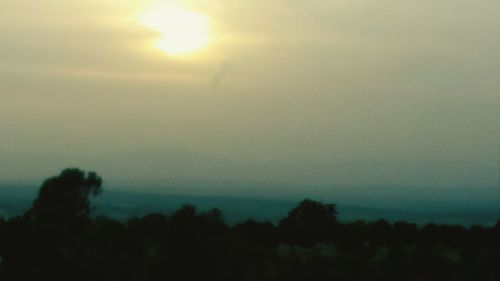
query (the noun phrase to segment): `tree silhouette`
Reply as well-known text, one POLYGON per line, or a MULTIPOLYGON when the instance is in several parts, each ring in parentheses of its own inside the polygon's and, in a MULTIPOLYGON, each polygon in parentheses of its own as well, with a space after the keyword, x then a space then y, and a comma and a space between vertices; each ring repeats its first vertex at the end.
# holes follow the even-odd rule
POLYGON ((326 242, 332 240, 334 232, 338 223, 336 217, 337 213, 335 204, 323 204, 319 202, 307 199, 300 202, 298 206, 289 212, 287 217, 280 221, 279 226, 281 232, 286 242, 303 246, 310 246, 316 243, 326 242))
POLYGON ((79 221, 88 219, 91 212, 90 196, 96 196, 102 192, 102 180, 96 173, 92 172, 87 173, 75 168, 63 170, 59 175, 45 180, 39 191, 38 197, 34 201, 31 209, 25 214, 25 218, 31 220, 52 222, 59 223, 67 223, 73 221, 79 221))

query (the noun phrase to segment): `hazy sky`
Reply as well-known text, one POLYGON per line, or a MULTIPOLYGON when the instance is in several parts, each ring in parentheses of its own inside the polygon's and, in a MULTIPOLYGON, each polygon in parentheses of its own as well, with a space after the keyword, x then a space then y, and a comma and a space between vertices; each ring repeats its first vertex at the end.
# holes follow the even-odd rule
POLYGON ((329 185, 464 186, 483 187, 497 185, 500 138, 500 2, 495 0, 308 0, 250 0, 170 1, 108 0, 65 1, 61 0, 0 0, 0 181, 38 181, 70 165, 95 170, 109 183, 116 184, 131 181, 166 182, 170 179, 204 179, 285 183, 297 185, 329 185), (183 56, 168 55, 153 46, 160 34, 138 21, 143 13, 159 4, 154 2, 174 2, 176 6, 205 16, 208 22, 209 42, 204 48, 183 56))

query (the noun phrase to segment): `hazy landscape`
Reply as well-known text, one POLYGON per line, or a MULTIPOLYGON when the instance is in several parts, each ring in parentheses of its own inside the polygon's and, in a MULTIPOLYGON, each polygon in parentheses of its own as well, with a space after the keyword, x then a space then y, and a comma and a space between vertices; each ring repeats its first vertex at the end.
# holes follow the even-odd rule
POLYGON ((102 178, 96 173, 73 168, 63 170, 60 174, 46 179, 38 190, 26 186, 2 187, 2 193, 11 194, 9 198, 1 197, 2 215, 0 219, 0 276, 9 280, 31 280, 38 277, 59 280, 70 278, 74 280, 166 280, 173 278, 192 280, 203 278, 215 280, 361 280, 370 277, 375 280, 422 280, 436 280, 452 278, 456 280, 495 280, 500 274, 495 262, 500 256, 500 223, 497 210, 481 211, 459 207, 438 208, 433 212, 431 208, 418 212, 403 210, 350 207, 308 199, 296 202, 274 199, 259 199, 207 196, 154 194, 135 191, 113 191, 103 196, 102 178))
POLYGON ((500 281, 500 52, 500 0, 334 0, 248 0, 84 0, 0 0, 0 281, 42 280, 107 281, 207 280, 226 281, 435 280, 500 281))

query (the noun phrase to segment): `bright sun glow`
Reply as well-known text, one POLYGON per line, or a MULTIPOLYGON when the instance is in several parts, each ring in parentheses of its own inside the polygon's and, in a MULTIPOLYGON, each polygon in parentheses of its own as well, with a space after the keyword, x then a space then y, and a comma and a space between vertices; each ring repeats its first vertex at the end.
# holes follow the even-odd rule
POLYGON ((178 56, 195 52, 207 47, 209 40, 209 35, 208 20, 206 16, 194 12, 173 4, 159 4, 153 6, 142 14, 139 19, 143 25, 159 33, 159 37, 155 44, 157 48, 171 56, 178 56))

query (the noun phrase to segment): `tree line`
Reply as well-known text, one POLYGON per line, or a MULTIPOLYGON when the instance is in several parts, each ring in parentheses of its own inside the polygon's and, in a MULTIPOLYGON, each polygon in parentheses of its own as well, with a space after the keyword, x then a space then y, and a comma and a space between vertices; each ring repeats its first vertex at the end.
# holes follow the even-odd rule
POLYGON ((59 174, 44 181, 30 209, 21 216, 8 219, 0 218, 0 280, 279 280, 484 280, 500 280, 500 221, 493 227, 429 224, 422 226, 406 222, 390 223, 384 220, 373 222, 338 222, 336 206, 311 200, 303 200, 276 224, 249 220, 233 225, 225 224, 222 212, 216 208, 202 213, 189 204, 170 214, 154 213, 141 217, 130 218, 126 221, 117 221, 105 216, 92 217, 91 198, 102 193, 102 179, 95 173, 89 173, 76 169, 66 169, 59 174))

